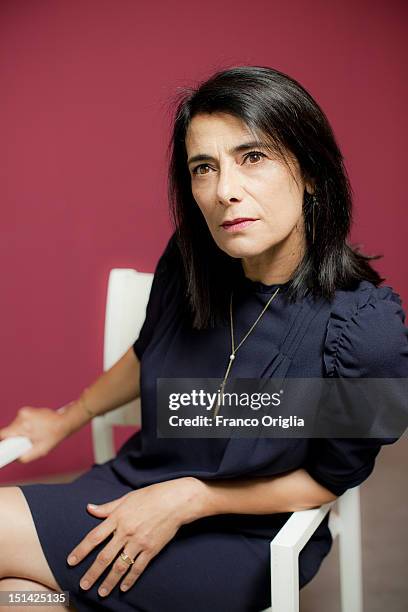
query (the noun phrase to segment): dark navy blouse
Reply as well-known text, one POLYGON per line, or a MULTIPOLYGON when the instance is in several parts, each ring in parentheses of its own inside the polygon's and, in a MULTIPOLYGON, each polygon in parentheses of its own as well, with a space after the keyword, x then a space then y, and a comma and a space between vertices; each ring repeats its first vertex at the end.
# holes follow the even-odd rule
MULTIPOLYGON (((237 478, 275 475, 303 467, 318 482, 336 495, 363 482, 373 470, 376 457, 382 445, 393 442, 398 438, 334 439, 263 438, 183 439, 157 438, 156 433, 156 378, 223 377, 230 352, 230 325, 220 325, 210 330, 194 330, 183 315, 181 304, 184 295, 180 290, 181 270, 174 255, 176 247, 173 233, 156 267, 144 323, 133 348, 141 363, 141 387, 142 429, 125 443, 111 464, 116 475, 134 488, 187 475, 205 479, 237 478)), ((237 352, 230 376, 252 378, 282 376, 305 378, 328 377, 408 377, 408 329, 404 326, 405 317, 400 298, 389 286, 376 287, 368 281, 362 281, 352 290, 337 290, 334 300, 313 299, 310 295, 292 304, 285 299, 285 289, 289 283, 268 285, 250 280, 243 275, 236 293, 233 312, 236 343, 244 336, 278 285, 280 290, 253 331, 237 352)), ((238 529, 260 535, 272 535, 271 527, 286 520, 290 514, 278 515, 226 515, 206 518, 215 523, 227 521, 238 529)))

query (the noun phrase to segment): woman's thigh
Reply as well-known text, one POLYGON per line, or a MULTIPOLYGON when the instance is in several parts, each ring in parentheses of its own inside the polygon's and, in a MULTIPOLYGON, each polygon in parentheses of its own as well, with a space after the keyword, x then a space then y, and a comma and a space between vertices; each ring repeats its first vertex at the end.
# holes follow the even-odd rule
POLYGON ((111 612, 201 612, 258 612, 270 606, 269 544, 257 538, 246 538, 237 534, 218 532, 201 532, 184 537, 176 536, 154 557, 130 589, 125 593, 120 591, 118 583, 107 597, 100 597, 97 591, 102 581, 98 580, 91 588, 85 591, 79 589, 71 592, 71 599, 81 612, 99 609, 111 612))
POLYGON ((0 537, 2 554, 0 556, 0 578, 17 577, 29 579, 42 584, 56 591, 61 590, 52 572, 44 555, 37 533, 29 506, 20 488, 16 486, 0 487, 0 537))
POLYGON ((187 535, 175 538, 153 559, 133 586, 134 593, 128 592, 129 600, 141 604, 140 610, 148 612, 172 612, 176 610, 180 612, 209 612, 225 612, 230 610, 236 612, 258 612, 270 605, 269 542, 260 538, 253 538, 234 533, 218 531, 199 531, 195 533, 192 529, 187 535))
MULTIPOLYGON (((183 526, 172 540, 152 560, 128 592, 122 593, 117 586, 106 598, 98 596, 97 590, 105 576, 105 572, 90 590, 84 591, 79 587, 80 580, 107 542, 99 544, 80 564, 70 567, 66 561, 69 552, 101 521, 87 511, 87 502, 100 504, 116 499, 129 491, 129 487, 114 481, 103 466, 90 470, 72 483, 25 485, 21 491, 18 487, 0 488, 0 535, 2 544, 1 569, 2 576, 26 577, 56 590, 70 591, 72 603, 82 612, 99 608, 112 612, 159 612, 190 612, 193 608, 197 612, 224 612, 229 609, 238 612, 256 612, 270 606, 270 538, 247 536, 217 527, 212 522, 211 527, 203 527, 202 521, 183 526)), ((330 543, 324 537, 308 543, 300 554, 300 576, 302 585, 312 578, 330 547, 330 543)))
POLYGON ((29 504, 46 557, 62 590, 69 591, 72 603, 82 612, 100 609, 112 612, 175 612, 209 612, 224 612, 229 609, 238 612, 257 612, 270 605, 269 539, 248 537, 216 528, 203 528, 194 523, 182 527, 176 535, 152 560, 134 585, 126 592, 121 592, 117 585, 107 597, 101 597, 97 591, 105 576, 105 571, 90 589, 83 591, 79 585, 80 580, 107 542, 99 544, 77 566, 68 566, 66 558, 71 550, 101 521, 89 513, 86 508, 87 502, 100 504, 118 498, 130 489, 111 479, 109 473, 105 479, 101 467, 97 470, 93 468, 77 480, 67 484, 49 484, 27 485, 21 488, 29 504))

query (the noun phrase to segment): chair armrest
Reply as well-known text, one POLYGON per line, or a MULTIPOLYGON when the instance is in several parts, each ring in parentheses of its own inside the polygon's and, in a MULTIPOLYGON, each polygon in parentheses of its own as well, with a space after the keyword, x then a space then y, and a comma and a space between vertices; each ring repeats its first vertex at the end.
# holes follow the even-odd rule
POLYGON ((271 559, 271 580, 272 608, 273 612, 299 612, 299 562, 298 558, 300 552, 336 501, 335 500, 314 509, 298 511, 293 513, 275 537, 270 543, 271 559))
POLYGON ((293 512, 282 528, 271 542, 271 546, 275 549, 283 547, 290 547, 294 549, 298 555, 314 532, 323 520, 330 509, 337 501, 337 499, 316 508, 293 512))
POLYGON ((21 456, 32 447, 31 441, 28 437, 22 436, 13 436, 0 441, 0 468, 12 462, 21 456))

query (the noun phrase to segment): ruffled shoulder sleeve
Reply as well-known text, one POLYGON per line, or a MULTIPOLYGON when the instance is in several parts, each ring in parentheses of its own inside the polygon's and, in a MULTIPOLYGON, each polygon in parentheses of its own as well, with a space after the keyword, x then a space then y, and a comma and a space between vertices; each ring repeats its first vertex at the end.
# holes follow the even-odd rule
MULTIPOLYGON (((356 292, 339 291, 335 298, 328 323, 323 357, 326 376, 331 377, 404 378, 408 377, 408 330, 405 326, 405 313, 402 308, 400 296, 387 286, 376 287, 371 283, 363 281, 356 292)), ((305 468, 314 479, 336 495, 340 495, 348 489, 359 485, 370 475, 374 468, 376 457, 384 444, 396 442, 398 438, 318 438, 309 440, 309 450, 305 468)))
POLYGON ((323 357, 326 376, 387 378, 408 376, 408 330, 405 326, 405 313, 402 308, 400 296, 389 286, 376 287, 367 281, 363 281, 354 296, 352 292, 338 291, 331 312, 328 323, 323 357))
POLYGON ((179 264, 178 253, 175 231, 170 238, 156 266, 148 301, 146 308, 146 314, 145 319, 138 336, 133 345, 133 350, 140 361, 145 349, 152 338, 157 325, 161 317, 177 294, 177 280, 179 276, 177 268, 179 264))

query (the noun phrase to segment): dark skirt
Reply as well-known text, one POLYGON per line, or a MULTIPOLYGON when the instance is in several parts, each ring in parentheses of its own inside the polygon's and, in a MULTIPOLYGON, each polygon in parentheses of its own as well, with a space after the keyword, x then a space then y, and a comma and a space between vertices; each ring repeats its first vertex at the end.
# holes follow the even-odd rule
MULTIPOLYGON (((91 530, 102 521, 87 512, 87 503, 104 504, 133 490, 117 478, 109 463, 94 466, 69 484, 28 484, 20 486, 28 502, 43 551, 52 572, 61 589, 70 593, 71 602, 80 612, 89 610, 157 612, 209 612, 258 612, 270 606, 270 538, 249 536, 220 526, 223 522, 200 520, 181 527, 173 539, 154 557, 129 591, 121 592, 118 584, 107 597, 102 597, 96 592, 113 565, 110 565, 92 587, 85 591, 80 588, 79 581, 94 561, 98 552, 104 548, 106 541, 93 549, 87 557, 74 567, 67 565, 67 556, 91 530)), ((304 586, 317 572, 324 556, 329 552, 331 544, 325 537, 313 537, 300 554, 300 587, 304 586)))

